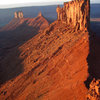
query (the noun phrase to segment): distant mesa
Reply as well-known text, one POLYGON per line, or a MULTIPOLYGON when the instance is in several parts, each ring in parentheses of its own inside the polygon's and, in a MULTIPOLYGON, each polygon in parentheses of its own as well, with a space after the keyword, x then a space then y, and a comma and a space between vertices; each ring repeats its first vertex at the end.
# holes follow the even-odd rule
MULTIPOLYGON (((3 29, 8 29, 6 30, 16 29, 15 36, 19 36, 18 40, 21 39, 21 45, 18 44, 18 45, 7 52, 7 56, 3 55, 5 56, 0 62, 0 75, 0 81, 4 83, 0 88, 0 100, 88 100, 86 96, 86 94, 88 91, 86 87, 84 82, 86 81, 89 75, 88 70, 88 65, 87 58, 89 54, 89 33, 87 29, 90 22, 90 0, 75 0, 68 3, 64 3, 64 7, 63 8, 57 7, 58 20, 54 22, 49 25, 47 20, 43 16, 42 18, 41 13, 36 17, 34 18, 23 18, 22 13, 19 12, 15 13, 15 18, 21 18, 23 19, 18 20, 14 19, 9 23, 10 24, 3 29), (38 34, 22 44, 26 37, 27 37, 35 33, 39 29, 38 34), (19 69, 22 67, 23 70, 19 74, 19 69), (41 29, 45 29, 40 32, 39 32, 41 29)), ((97 94, 98 92, 98 88, 96 88, 97 94)), ((14 38, 16 42, 16 37, 14 38)), ((90 99, 93 100, 97 100, 95 99, 90 99)), ((8 33, 7 36, 9 35, 8 33)))
MULTIPOLYGON (((18 19, 24 18, 23 12, 22 11, 18 11, 14 13, 14 18, 20 18, 18 19)), ((40 18, 42 15, 42 13, 40 11, 38 15, 40 18)))
POLYGON ((49 22, 47 21, 45 17, 43 17, 41 12, 39 12, 38 16, 34 18, 30 18, 24 17, 23 12, 21 11, 18 11, 14 12, 14 18, 6 25, 0 29, 0 33, 2 31, 14 30, 19 27, 22 28, 20 26, 26 27, 24 26, 34 28, 36 30, 42 30, 49 26, 49 22))
POLYGON ((14 18, 20 18, 18 19, 24 18, 23 12, 21 11, 16 12, 14 14, 14 18))

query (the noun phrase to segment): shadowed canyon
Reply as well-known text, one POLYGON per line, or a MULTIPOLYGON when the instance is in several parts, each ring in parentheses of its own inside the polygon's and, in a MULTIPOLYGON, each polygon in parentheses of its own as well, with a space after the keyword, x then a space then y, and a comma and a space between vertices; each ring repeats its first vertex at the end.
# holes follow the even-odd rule
MULTIPOLYGON (((37 17, 33 18, 28 18, 24 17, 24 13, 21 11, 16 11, 14 14, 14 18, 6 25, 0 29, 0 43, 0 100, 99 100, 100 98, 99 84, 100 72, 99 68, 100 64, 99 60, 100 58, 99 52, 100 50, 99 44, 100 40, 96 35, 90 28, 90 0, 73 0, 75 1, 65 2, 63 7, 57 6, 56 10, 57 14, 57 20, 51 23, 43 16, 41 12, 39 13, 37 17)), ((91 19, 92 21, 99 20, 95 19, 91 19)))

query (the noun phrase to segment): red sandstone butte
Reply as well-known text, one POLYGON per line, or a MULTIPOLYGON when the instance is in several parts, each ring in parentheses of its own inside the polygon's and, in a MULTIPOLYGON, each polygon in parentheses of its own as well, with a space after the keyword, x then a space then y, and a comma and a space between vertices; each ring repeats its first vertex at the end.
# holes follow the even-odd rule
POLYGON ((1 27, 0 32, 5 31, 10 31, 15 30, 20 27, 21 27, 20 30, 23 28, 26 28, 22 30, 24 30, 27 29, 28 31, 27 27, 30 27, 36 30, 36 31, 39 30, 43 30, 47 27, 49 26, 49 22, 45 19, 46 18, 42 16, 41 12, 39 13, 37 17, 33 18, 24 18, 23 15, 24 17, 23 12, 15 12, 14 14, 14 18, 6 25, 2 28, 1 27))
POLYGON ((65 7, 61 8, 58 6, 57 8, 58 20, 65 22, 68 24, 71 24, 75 27, 81 30, 87 28, 85 29, 89 28, 89 26, 90 22, 89 24, 90 18, 90 0, 73 0, 75 1, 71 1, 66 3, 65 1, 64 6, 65 7))
MULTIPOLYGON (((1 85, 0 90, 0 96, 1 100, 86 100, 86 97, 87 89, 84 83, 87 80, 88 76, 88 68, 87 57, 89 53, 89 41, 88 36, 89 38, 88 26, 90 22, 89 21, 89 0, 76 0, 68 3, 64 3, 64 7, 69 7, 65 11, 65 15, 71 17, 63 17, 67 20, 62 21, 62 19, 56 21, 51 24, 43 31, 22 45, 18 47, 12 49, 10 53, 0 62, 2 67, 6 66, 8 71, 11 73, 7 76, 9 77, 12 76, 16 73, 22 68, 22 73, 17 76, 14 78, 1 85), (76 26, 78 22, 79 28, 80 29, 76 29, 76 26), (68 22, 69 18, 70 19, 72 20, 68 22), (74 13, 74 18, 73 16, 74 13)), ((6 78, 4 74, 3 78, 6 78)))

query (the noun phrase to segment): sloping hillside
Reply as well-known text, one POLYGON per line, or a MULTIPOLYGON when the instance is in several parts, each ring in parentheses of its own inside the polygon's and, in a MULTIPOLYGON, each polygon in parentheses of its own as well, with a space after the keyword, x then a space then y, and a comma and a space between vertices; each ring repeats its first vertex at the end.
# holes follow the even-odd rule
POLYGON ((69 95, 69 99, 67 97, 67 100, 73 100, 75 98, 74 96, 76 93, 77 97, 80 92, 81 96, 79 96, 80 100, 81 100, 82 96, 82 93, 84 96, 84 91, 82 90, 81 92, 81 89, 85 87, 83 83, 86 80, 87 76, 87 65, 86 58, 88 54, 89 47, 88 46, 88 32, 82 31, 80 31, 76 32, 74 28, 70 28, 70 26, 66 26, 66 24, 57 22, 56 22, 52 24, 44 31, 45 32, 40 33, 30 40, 23 45, 19 47, 14 48, 1 62, 1 68, 7 67, 7 69, 3 70, 0 74, 2 81, 4 81, 10 79, 14 76, 15 76, 19 73, 20 75, 8 82, 3 86, 2 86, 0 90, 2 99, 4 100, 4 98, 8 98, 8 100, 12 99, 19 100, 27 98, 30 100, 33 98, 33 100, 37 100, 41 98, 44 100, 49 96, 50 100, 59 100, 59 98, 56 98, 60 96, 61 100, 66 100, 66 96, 68 97, 69 95), (6 95, 4 95, 5 90, 6 91, 6 95), (21 74, 20 74, 20 70, 21 70, 21 74), (79 87, 83 87, 81 88, 79 89, 79 87))
POLYGON ((26 42, 22 45, 18 45, 14 48, 10 50, 6 57, 3 58, 0 62, 0 79, 1 83, 0 92, 0 98, 3 100, 85 100, 86 98, 87 89, 84 82, 87 80, 88 76, 88 66, 87 59, 89 52, 89 38, 88 40, 89 34, 88 30, 89 26, 89 20, 90 22, 89 15, 89 0, 83 1, 85 0, 77 1, 76 0, 71 2, 64 4, 64 8, 59 8, 58 6, 57 11, 59 20, 56 21, 51 24, 44 30, 26 42), (67 15, 68 13, 70 17, 68 17, 67 21, 65 20, 67 16, 64 12, 66 12, 66 10, 68 10, 67 15), (73 18, 73 12, 75 15, 75 21, 73 18), (75 7, 77 11, 78 12, 75 11, 74 13, 75 7), (67 23, 68 20, 70 24, 67 23), (71 23, 74 22, 74 25, 71 23), (66 15, 66 16, 62 16, 62 15, 66 15), (78 16, 76 15, 79 14, 78 16))

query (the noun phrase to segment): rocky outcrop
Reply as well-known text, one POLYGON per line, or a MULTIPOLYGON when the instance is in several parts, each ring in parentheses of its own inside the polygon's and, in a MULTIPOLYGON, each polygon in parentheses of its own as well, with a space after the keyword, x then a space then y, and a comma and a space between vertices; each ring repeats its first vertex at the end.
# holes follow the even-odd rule
MULTIPOLYGON (((3 59, 0 62, 1 68, 2 68, 6 67, 7 69, 3 71, 2 72, 0 76, 4 79, 7 77, 9 80, 4 84, 0 87, 0 98, 3 100, 56 100, 86 100, 86 94, 88 90, 87 89, 84 82, 87 80, 88 76, 88 65, 87 60, 86 60, 89 53, 89 36, 88 27, 83 25, 83 29, 81 29, 80 20, 84 20, 82 16, 85 15, 81 13, 80 16, 79 24, 79 28, 77 29, 74 25, 70 26, 69 23, 64 22, 68 19, 62 20, 61 18, 57 18, 61 21, 55 21, 44 30, 28 41, 24 44, 18 47, 12 49, 10 53, 3 59), (19 69, 21 73, 18 76, 17 70, 19 73, 19 69), (12 61, 13 58, 13 63, 12 61), (7 73, 5 72, 8 71, 7 73), (2 74, 5 73, 7 74, 2 74)), ((73 15, 73 14, 70 9, 72 7, 77 10, 81 8, 82 7, 72 6, 73 2, 76 5, 85 4, 82 9, 83 13, 87 13, 84 17, 88 18, 88 22, 86 22, 88 25, 89 21, 89 0, 77 0, 67 3, 65 3, 65 5, 70 4, 68 11, 73 15), (87 11, 86 9, 86 5, 87 7, 87 11)), ((81 11, 79 10, 79 12, 75 12, 74 17, 78 18, 77 17, 77 14, 81 11)), ((73 21, 69 21, 71 25, 73 21)))
POLYGON ((62 8, 61 9, 58 5, 56 12, 57 11, 58 16, 58 20, 62 21, 68 24, 70 24, 77 28, 77 29, 81 29, 80 30, 87 28, 85 29, 89 29, 90 20, 89 22, 90 18, 90 0, 75 0, 73 1, 69 1, 71 2, 64 3, 64 7, 62 8))
POLYGON ((42 14, 43 13, 39 12, 38 16, 42 16, 42 14))
POLYGON ((14 18, 20 18, 18 19, 24 18, 23 12, 21 11, 16 12, 14 14, 14 18))
POLYGON ((100 80, 97 80, 93 79, 90 85, 90 86, 87 96, 87 100, 100 100, 100 80))

